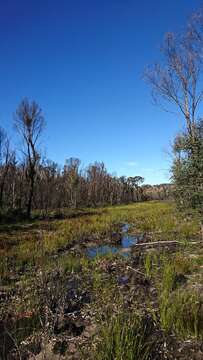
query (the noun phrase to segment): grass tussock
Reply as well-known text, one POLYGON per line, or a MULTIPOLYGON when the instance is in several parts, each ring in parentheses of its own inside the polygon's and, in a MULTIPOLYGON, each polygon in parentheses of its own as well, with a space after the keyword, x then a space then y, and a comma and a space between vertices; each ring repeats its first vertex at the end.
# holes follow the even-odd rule
POLYGON ((192 337, 196 339, 203 339, 203 308, 202 301, 198 292, 193 293, 188 290, 182 290, 178 289, 169 296, 164 292, 161 297, 160 308, 160 316, 161 324, 163 328, 166 332, 172 331, 179 337, 185 339, 192 337))
POLYGON ((153 322, 151 318, 147 317, 142 317, 136 313, 130 314, 125 312, 112 317, 108 320, 101 326, 100 333, 100 339, 96 347, 94 354, 94 359, 97 360, 134 360, 132 359, 147 360, 154 359, 155 342, 153 336, 153 322))
POLYGON ((187 287, 187 279, 186 275, 190 274, 194 267, 192 261, 178 253, 172 258, 168 258, 165 256, 162 260, 162 270, 161 281, 159 287, 159 289, 160 322, 163 329, 167 332, 174 332, 179 338, 186 339, 190 337, 197 338, 195 339, 203 338, 203 301, 200 294, 197 290, 187 287))

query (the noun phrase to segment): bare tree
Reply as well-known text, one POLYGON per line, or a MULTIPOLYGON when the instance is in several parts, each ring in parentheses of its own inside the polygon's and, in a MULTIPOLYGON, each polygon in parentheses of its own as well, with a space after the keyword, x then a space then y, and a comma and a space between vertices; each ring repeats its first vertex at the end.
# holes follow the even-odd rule
POLYGON ((16 111, 14 119, 15 126, 19 134, 22 138, 24 145, 23 152, 25 156, 27 168, 27 177, 29 189, 28 191, 27 212, 27 216, 30 217, 31 213, 35 182, 36 174, 36 168, 40 158, 38 147, 38 142, 44 127, 45 123, 41 108, 39 106, 35 101, 31 102, 27 99, 23 99, 16 111))
POLYGON ((163 62, 158 64, 157 63, 145 72, 145 79, 151 84, 153 97, 157 102, 160 98, 174 104, 184 117, 188 133, 191 138, 195 137, 196 122, 198 117, 197 114, 197 110, 199 105, 203 99, 203 91, 200 82, 200 72, 202 68, 202 59, 198 50, 196 52, 197 37, 194 29, 190 24, 183 36, 179 36, 172 33, 167 33, 161 50, 163 55, 163 62))
POLYGON ((67 179, 67 183, 66 185, 69 190, 70 198, 70 206, 77 207, 77 195, 79 184, 80 177, 79 170, 80 164, 80 160, 76 158, 69 158, 71 159, 67 159, 64 168, 64 175, 67 179))
POLYGON ((2 209, 3 203, 3 197, 5 185, 7 177, 9 171, 9 167, 14 156, 14 152, 12 151, 11 150, 10 143, 6 133, 3 128, 0 127, 0 206, 2 209))

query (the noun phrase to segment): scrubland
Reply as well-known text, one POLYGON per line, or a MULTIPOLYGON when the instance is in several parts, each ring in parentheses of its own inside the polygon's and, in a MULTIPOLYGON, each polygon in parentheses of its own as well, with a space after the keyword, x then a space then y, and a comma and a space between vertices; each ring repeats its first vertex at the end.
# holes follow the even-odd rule
POLYGON ((157 359, 201 359, 203 355, 202 341, 203 335, 203 246, 200 230, 200 215, 194 211, 180 212, 173 202, 163 202, 153 201, 127 205, 102 208, 65 211, 62 219, 57 219, 56 213, 52 212, 47 218, 40 220, 38 216, 27 222, 0 225, 0 318, 0 359, 96 359, 100 360, 157 359), (119 248, 123 224, 129 224, 128 235, 137 237, 138 243, 130 248, 130 254, 109 252, 92 257, 88 256, 88 248, 101 246, 105 244, 119 248))

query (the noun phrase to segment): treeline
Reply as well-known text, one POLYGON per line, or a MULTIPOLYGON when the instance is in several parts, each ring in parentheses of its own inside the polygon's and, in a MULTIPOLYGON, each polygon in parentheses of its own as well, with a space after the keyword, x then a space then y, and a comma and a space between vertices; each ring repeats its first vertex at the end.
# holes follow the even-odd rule
POLYGON ((168 183, 165 183, 161 184, 153 185, 145 184, 147 185, 142 185, 143 199, 146 200, 172 200, 174 197, 174 187, 172 184, 168 183))
POLYGON ((141 186, 144 180, 141 176, 127 177, 117 177, 110 174, 103 163, 96 162, 87 166, 86 168, 82 168, 80 160, 76 158, 69 158, 62 167, 50 160, 44 159, 41 155, 39 144, 40 137, 45 127, 45 120, 41 109, 37 103, 24 99, 20 104, 15 114, 14 123, 17 132, 22 143, 20 154, 23 154, 20 161, 17 161, 17 152, 12 149, 9 139, 4 130, 0 127, 0 203, 1 213, 7 211, 18 214, 25 214, 30 218, 32 209, 41 209, 46 213, 51 209, 60 209, 68 207, 74 208, 83 207, 92 207, 125 203, 136 201, 140 201, 144 199, 143 190, 141 186))
MULTIPOLYGON (((83 207, 90 207, 128 203, 134 201, 141 201, 143 198, 143 190, 139 184, 144 180, 139 176, 126 178, 122 177, 119 178, 108 173, 103 163, 95 163, 90 165, 84 169, 80 168, 80 159, 70 158, 62 168, 57 164, 50 160, 39 161, 35 169, 36 173, 35 176, 33 196, 31 205, 31 209, 42 209, 46 212, 50 209, 60 209, 68 207, 74 208, 83 207)), ((2 195, 1 208, 7 210, 17 210, 21 212, 28 211, 30 191, 30 182, 28 176, 29 171, 26 163, 16 163, 14 156, 8 164, 0 167, 1 177, 3 181, 3 173, 5 173, 5 182, 2 188, 2 195)))

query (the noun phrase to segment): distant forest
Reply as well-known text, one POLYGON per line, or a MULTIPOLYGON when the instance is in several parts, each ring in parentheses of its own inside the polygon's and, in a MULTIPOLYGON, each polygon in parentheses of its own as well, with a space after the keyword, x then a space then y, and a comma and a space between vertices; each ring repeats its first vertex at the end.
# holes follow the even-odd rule
POLYGON ((102 206, 119 204, 152 199, 161 199, 169 197, 170 187, 168 184, 154 187, 149 185, 142 185, 145 179, 141 176, 127 177, 117 177, 110 174, 103 163, 96 162, 87 166, 86 168, 81 168, 81 161, 76 158, 69 158, 62 167, 53 161, 43 158, 40 152, 39 145, 40 137, 45 126, 45 120, 41 109, 37 103, 24 99, 20 104, 14 116, 14 124, 22 144, 21 153, 21 161, 17 161, 17 152, 13 150, 7 135, 1 127, 0 132, 0 205, 2 212, 8 212, 14 215, 24 214, 30 217, 32 209, 40 209, 45 216, 50 209, 61 209, 69 207, 73 208, 102 206))

